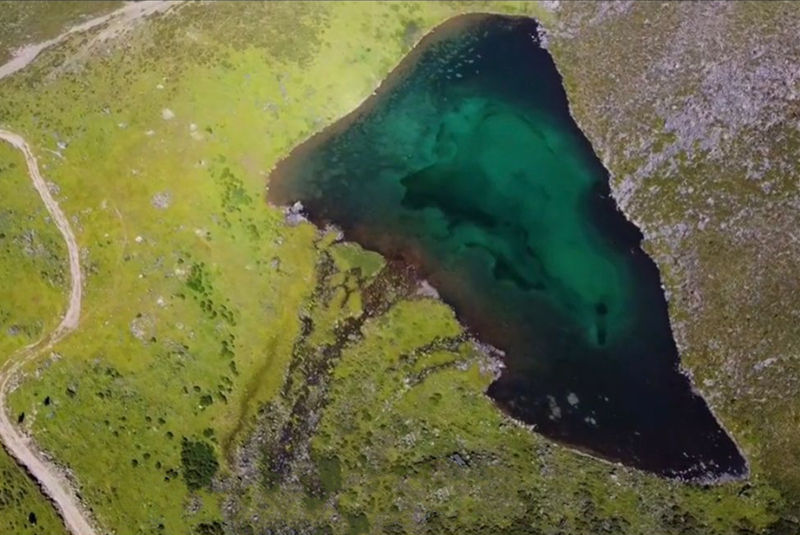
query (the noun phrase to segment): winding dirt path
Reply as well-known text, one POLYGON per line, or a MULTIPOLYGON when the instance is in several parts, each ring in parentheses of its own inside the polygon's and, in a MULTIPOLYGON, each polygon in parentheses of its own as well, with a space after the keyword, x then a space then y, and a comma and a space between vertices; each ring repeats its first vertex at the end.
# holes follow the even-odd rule
POLYGON ((70 290, 68 307, 57 327, 41 340, 23 348, 12 355, 0 369, 0 440, 9 452, 37 481, 43 490, 55 504, 69 530, 76 535, 96 535, 95 531, 85 516, 79 501, 67 480, 45 460, 32 443, 31 439, 18 430, 10 419, 5 401, 7 393, 20 369, 56 343, 76 328, 80 317, 83 278, 76 239, 68 220, 53 197, 40 173, 37 161, 29 146, 22 137, 12 132, 0 129, 0 138, 21 151, 24 156, 32 183, 61 234, 67 246, 70 272, 70 290))
MULTIPOLYGON (((57 467, 47 460, 36 447, 31 438, 19 431, 9 417, 6 396, 20 369, 40 355, 77 328, 80 316, 83 278, 76 239, 68 220, 51 194, 39 170, 37 161, 30 147, 22 136, 0 128, 0 139, 9 143, 23 153, 32 183, 65 241, 68 251, 70 278, 70 291, 68 307, 57 327, 39 341, 20 349, 10 356, 0 368, 0 442, 37 482, 41 489, 56 506, 68 530, 74 535, 98 535, 71 484, 57 467)), ((112 12, 71 27, 55 38, 39 43, 28 45, 18 50, 10 61, 0 66, 0 80, 26 67, 45 49, 61 43, 71 35, 105 25, 93 39, 92 43, 114 37, 139 18, 154 13, 165 12, 183 2, 174 0, 126 2, 122 7, 112 12)))

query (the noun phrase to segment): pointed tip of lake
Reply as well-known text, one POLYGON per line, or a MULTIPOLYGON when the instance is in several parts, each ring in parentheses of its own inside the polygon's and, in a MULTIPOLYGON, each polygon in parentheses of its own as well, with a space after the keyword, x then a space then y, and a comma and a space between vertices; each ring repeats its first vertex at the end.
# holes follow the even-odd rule
POLYGON ((506 370, 487 392, 512 417, 534 425, 537 432, 589 453, 670 477, 709 479, 746 474, 746 461, 679 369, 679 357, 672 335, 657 266, 640 248, 640 231, 618 211, 609 189, 608 174, 571 116, 561 78, 548 52, 539 45, 537 24, 533 19, 485 15, 459 17, 439 27, 418 45, 362 107, 292 151, 271 176, 270 199, 282 205, 302 201, 311 220, 319 224, 334 223, 362 246, 414 265, 478 338, 506 352, 506 370))

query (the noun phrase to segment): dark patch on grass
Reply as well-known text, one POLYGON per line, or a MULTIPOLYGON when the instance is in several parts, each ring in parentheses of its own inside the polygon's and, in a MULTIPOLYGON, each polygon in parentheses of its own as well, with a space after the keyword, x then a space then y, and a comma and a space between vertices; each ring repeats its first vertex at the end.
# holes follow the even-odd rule
POLYGON ((341 463, 338 457, 334 456, 326 456, 317 459, 317 469, 319 476, 322 489, 326 494, 338 492, 341 488, 342 484, 341 463))
POLYGON ((214 521, 209 523, 199 523, 195 529, 196 535, 224 535, 224 528, 221 522, 218 521, 214 521))
POLYGON ((210 486, 211 481, 218 469, 219 465, 213 446, 207 442, 203 441, 195 441, 184 438, 182 442, 181 458, 183 469, 183 476, 189 490, 197 490, 201 488, 210 486))

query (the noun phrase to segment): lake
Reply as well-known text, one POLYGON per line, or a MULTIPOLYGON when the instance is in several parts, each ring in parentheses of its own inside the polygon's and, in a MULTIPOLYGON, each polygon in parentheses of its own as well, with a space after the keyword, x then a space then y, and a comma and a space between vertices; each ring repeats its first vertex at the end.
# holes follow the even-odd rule
POLYGON ((640 247, 641 233, 618 209, 610 193, 608 173, 571 116, 562 80, 548 51, 540 46, 537 23, 533 19, 471 14, 450 20, 423 39, 361 107, 299 146, 275 168, 270 179, 269 201, 285 206, 301 200, 310 220, 319 225, 336 224, 349 240, 415 267, 434 287, 476 338, 504 351, 506 368, 487 393, 501 409, 549 438, 591 454, 670 477, 705 480, 746 474, 746 461, 679 368, 679 357, 672 334, 658 268, 640 247))

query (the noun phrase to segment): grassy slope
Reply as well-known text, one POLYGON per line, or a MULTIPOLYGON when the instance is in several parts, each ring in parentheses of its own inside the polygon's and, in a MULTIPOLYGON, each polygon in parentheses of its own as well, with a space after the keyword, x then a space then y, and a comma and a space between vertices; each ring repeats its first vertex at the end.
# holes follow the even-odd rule
MULTIPOLYGON (((707 489, 683 486, 574 455, 506 421, 481 393, 490 379, 483 356, 458 337, 458 329, 444 306, 396 292, 399 301, 364 322, 363 334, 335 351, 337 318, 357 316, 374 293, 362 276, 375 263, 342 250, 308 225, 285 227, 280 211, 263 205, 263 183, 270 166, 299 140, 357 106, 424 30, 469 6, 443 3, 346 5, 220 4, 187 7, 136 31, 69 73, 45 77, 67 49, 47 53, 24 75, 5 81, 0 121, 26 134, 62 191, 62 206, 76 221, 89 277, 82 328, 56 349, 63 357, 13 394, 12 402, 40 443, 74 471, 99 521, 121 533, 182 533, 221 518, 223 498, 233 496, 224 516, 244 533, 277 523, 356 533, 361 530, 462 532, 480 519, 486 531, 597 533, 733 533, 737 528, 757 532, 776 520, 784 505, 772 476, 755 463, 753 485, 731 484, 707 489), (224 475, 236 473, 248 486, 222 476, 212 489, 189 492, 180 477, 181 437, 214 442, 224 475), (56 141, 68 142, 63 161, 40 149, 55 149, 56 141), (442 345, 415 349, 441 337, 456 335, 442 345), (245 440, 250 456, 235 456, 238 442, 245 440), (257 429, 252 425, 256 409, 266 402, 257 429), (308 317, 313 328, 301 330, 300 316, 308 317), (417 327, 413 321, 420 316, 433 319, 417 327), (347 266, 364 263, 360 276, 347 266)), ((593 103, 582 88, 585 51, 565 38, 555 41, 556 59, 564 71, 578 115, 593 136, 593 103)), ((739 431, 735 416, 726 412, 726 424, 739 431)), ((666 269, 667 283, 681 274, 666 269)), ((596 136, 599 152, 610 149, 596 136)))
POLYGON ((5 0, 0 2, 0 52, 0 65, 9 60, 13 51, 17 48, 32 43, 37 43, 54 37, 70 26, 84 21, 92 17, 104 14, 120 6, 121 1, 47 1, 25 2, 5 0))
POLYGON ((790 394, 798 388, 800 341, 796 327, 800 291, 796 279, 800 247, 795 231, 800 221, 800 173, 796 155, 800 149, 799 106, 800 76, 795 67, 800 60, 795 28, 800 24, 800 13, 792 3, 739 2, 725 5, 623 4, 604 6, 566 3, 553 39, 553 51, 563 73, 576 116, 613 173, 618 198, 649 237, 645 245, 658 262, 671 296, 670 311, 685 366, 692 371, 697 386, 744 448, 750 460, 756 485, 769 480, 789 502, 785 510, 800 531, 800 430, 796 398, 790 394))
MULTIPOLYGON (((37 340, 57 324, 65 304, 65 265, 66 251, 58 231, 50 221, 45 209, 29 180, 24 160, 18 150, 3 142, 0 147, 0 248, 0 365, 16 350, 37 340)), ((60 520, 50 505, 35 486, 4 450, 0 450, 0 530, 4 533, 29 533, 54 534, 63 532, 60 520), (31 513, 35 515, 35 525, 28 520, 31 513)))

